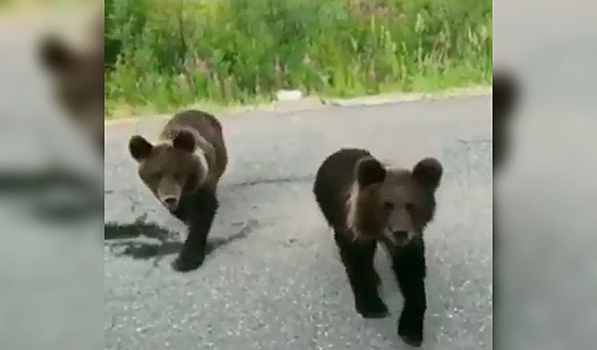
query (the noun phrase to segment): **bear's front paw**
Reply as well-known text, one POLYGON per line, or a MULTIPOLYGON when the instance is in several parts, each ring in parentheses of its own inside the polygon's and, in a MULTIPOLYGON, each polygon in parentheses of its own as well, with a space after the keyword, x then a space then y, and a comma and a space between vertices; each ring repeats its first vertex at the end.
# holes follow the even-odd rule
POLYGON ((204 260, 204 254, 183 254, 185 253, 179 255, 176 259, 172 261, 171 265, 174 270, 178 272, 189 272, 195 270, 201 266, 204 260))
POLYGON ((363 298, 356 303, 356 311, 361 314, 363 318, 370 319, 379 319, 387 317, 389 314, 388 308, 384 303, 379 297, 370 297, 368 298, 363 298))
POLYGON ((423 317, 417 315, 413 313, 407 313, 403 312, 400 318, 398 328, 398 334, 403 341, 407 344, 414 347, 420 347, 423 341, 423 317))

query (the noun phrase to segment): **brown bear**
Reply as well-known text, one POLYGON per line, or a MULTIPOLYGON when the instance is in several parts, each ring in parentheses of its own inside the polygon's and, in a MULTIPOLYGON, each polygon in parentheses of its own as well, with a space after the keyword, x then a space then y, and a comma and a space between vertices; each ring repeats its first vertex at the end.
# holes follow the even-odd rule
POLYGON ((176 114, 166 123, 158 137, 158 141, 154 144, 139 135, 131 136, 128 146, 132 158, 138 162, 138 175, 142 181, 168 211, 188 226, 188 236, 179 255, 172 263, 174 270, 181 272, 195 270, 202 264, 205 257, 206 241, 218 207, 216 193, 217 185, 227 166, 228 158, 220 122, 211 114, 195 110, 188 110, 176 114))
MULTIPOLYGON (((103 27, 101 37, 94 38, 97 44, 95 49, 83 50, 75 50, 63 40, 55 36, 46 37, 40 42, 39 51, 39 58, 44 69, 51 73, 55 80, 55 96, 61 107, 65 109, 72 121, 86 133, 89 140, 100 153, 104 153, 104 76, 103 27)), ((103 26, 103 15, 101 21, 103 26)))
POLYGON ((390 253, 393 269, 404 299, 404 306, 398 323, 398 334, 408 345, 421 346, 423 339, 423 320, 427 305, 424 280, 426 276, 426 269, 423 232, 428 223, 433 220, 436 206, 435 193, 439 186, 443 171, 441 164, 435 158, 426 158, 418 162, 412 169, 391 168, 377 160, 367 149, 343 148, 327 157, 317 171, 313 189, 316 201, 328 224, 333 229, 336 242, 353 292, 356 311, 366 318, 385 318, 389 311, 377 292, 381 281, 373 266, 373 260, 378 241, 390 253))

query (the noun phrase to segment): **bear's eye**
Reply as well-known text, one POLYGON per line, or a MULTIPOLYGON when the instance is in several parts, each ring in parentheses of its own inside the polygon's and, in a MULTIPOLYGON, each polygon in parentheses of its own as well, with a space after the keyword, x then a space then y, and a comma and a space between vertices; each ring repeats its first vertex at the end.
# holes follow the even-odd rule
POLYGON ((409 202, 405 204, 406 209, 409 210, 413 210, 414 208, 414 204, 410 202, 409 202))
POLYGON ((384 208, 388 210, 391 210, 395 208, 395 204, 391 202, 384 202, 384 208))

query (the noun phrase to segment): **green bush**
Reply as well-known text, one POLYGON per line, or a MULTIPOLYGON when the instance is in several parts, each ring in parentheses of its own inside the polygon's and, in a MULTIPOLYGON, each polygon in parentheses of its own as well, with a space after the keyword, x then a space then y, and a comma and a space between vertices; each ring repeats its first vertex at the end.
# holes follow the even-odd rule
POLYGON ((240 103, 269 98, 280 88, 298 88, 306 93, 346 97, 390 91, 434 90, 490 82, 492 63, 492 4, 490 0, 175 0, 110 0, 105 2, 107 49, 116 58, 111 69, 106 72, 106 107, 109 115, 123 106, 163 111, 200 101, 208 101, 221 104, 240 103))

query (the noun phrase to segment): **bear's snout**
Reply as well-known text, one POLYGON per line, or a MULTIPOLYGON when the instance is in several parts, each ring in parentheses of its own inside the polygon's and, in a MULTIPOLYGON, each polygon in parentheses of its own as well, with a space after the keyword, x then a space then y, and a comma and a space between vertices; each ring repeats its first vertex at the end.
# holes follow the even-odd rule
POLYGON ((173 211, 176 210, 178 204, 178 200, 176 197, 170 196, 165 198, 162 201, 163 203, 169 211, 173 211))
POLYGON ((397 231, 393 232, 393 235, 396 240, 396 242, 400 244, 408 239, 408 232, 403 230, 399 230, 401 231, 397 231))

